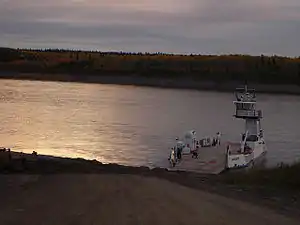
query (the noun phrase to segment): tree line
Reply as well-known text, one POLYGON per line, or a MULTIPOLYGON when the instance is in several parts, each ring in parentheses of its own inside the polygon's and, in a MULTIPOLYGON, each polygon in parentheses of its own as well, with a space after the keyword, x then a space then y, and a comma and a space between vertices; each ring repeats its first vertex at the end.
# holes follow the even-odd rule
POLYGON ((268 56, 262 55, 258 56, 242 55, 203 55, 197 54, 183 55, 163 53, 142 53, 114 52, 87 51, 59 49, 14 49, 0 48, 0 68, 34 72, 63 73, 72 73, 93 74, 97 75, 106 74, 130 75, 156 77, 185 78, 197 80, 209 80, 218 82, 237 81, 246 81, 261 83, 284 84, 300 84, 300 58, 296 58, 277 56, 268 56))

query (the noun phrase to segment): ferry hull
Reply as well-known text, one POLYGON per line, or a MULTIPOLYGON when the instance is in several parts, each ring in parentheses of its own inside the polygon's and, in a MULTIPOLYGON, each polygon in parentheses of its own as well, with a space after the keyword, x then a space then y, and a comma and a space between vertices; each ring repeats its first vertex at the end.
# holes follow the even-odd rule
POLYGON ((227 153, 227 169, 244 168, 248 167, 252 168, 264 161, 263 159, 264 159, 267 152, 265 143, 264 144, 259 146, 250 154, 237 154, 229 155, 231 154, 227 153))

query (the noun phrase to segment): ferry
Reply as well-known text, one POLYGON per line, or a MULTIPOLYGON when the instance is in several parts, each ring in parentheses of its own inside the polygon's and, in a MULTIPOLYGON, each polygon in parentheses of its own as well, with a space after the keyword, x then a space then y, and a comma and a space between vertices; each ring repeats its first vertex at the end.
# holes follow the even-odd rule
POLYGON ((263 130, 261 126, 262 114, 262 110, 258 110, 256 107, 256 96, 255 89, 249 89, 246 84, 243 88, 236 88, 235 93, 235 101, 233 101, 235 108, 234 118, 245 120, 245 130, 243 131, 241 141, 239 142, 221 141, 221 132, 217 132, 214 137, 208 137, 198 140, 194 130, 186 132, 182 139, 177 138, 177 144, 171 150, 169 158, 170 165, 170 169, 209 173, 219 173, 227 169, 243 168, 248 167, 252 167, 263 158, 267 151, 263 130))
POLYGON ((244 88, 236 88, 235 95, 236 99, 234 102, 236 110, 234 116, 236 118, 245 120, 245 129, 240 143, 229 143, 226 153, 227 157, 227 168, 246 167, 250 165, 253 166, 262 156, 266 154, 267 150, 266 143, 265 143, 263 130, 261 126, 262 114, 262 110, 257 110, 256 105, 256 98, 255 89, 248 89, 246 85, 244 88))

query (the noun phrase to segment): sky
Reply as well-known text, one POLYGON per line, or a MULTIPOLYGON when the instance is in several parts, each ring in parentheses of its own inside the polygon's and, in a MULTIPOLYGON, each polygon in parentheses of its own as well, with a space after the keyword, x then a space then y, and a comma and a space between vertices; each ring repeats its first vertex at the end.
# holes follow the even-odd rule
POLYGON ((269 55, 300 56, 300 0, 97 0, 0 0, 0 46, 19 48, 56 48, 90 50, 137 52, 162 52, 186 54, 232 54, 269 55))

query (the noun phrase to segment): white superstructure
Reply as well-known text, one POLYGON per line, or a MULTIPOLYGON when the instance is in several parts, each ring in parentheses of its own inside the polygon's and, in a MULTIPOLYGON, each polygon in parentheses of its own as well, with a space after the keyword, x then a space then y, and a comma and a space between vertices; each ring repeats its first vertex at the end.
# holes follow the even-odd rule
POLYGON ((240 143, 230 143, 227 147, 227 168, 231 168, 244 167, 254 164, 257 159, 267 151, 266 146, 264 138, 263 130, 261 128, 262 111, 256 109, 256 97, 254 89, 248 89, 246 85, 244 88, 237 88, 235 93, 236 99, 234 102, 236 108, 234 117, 245 120, 245 129, 240 143))

